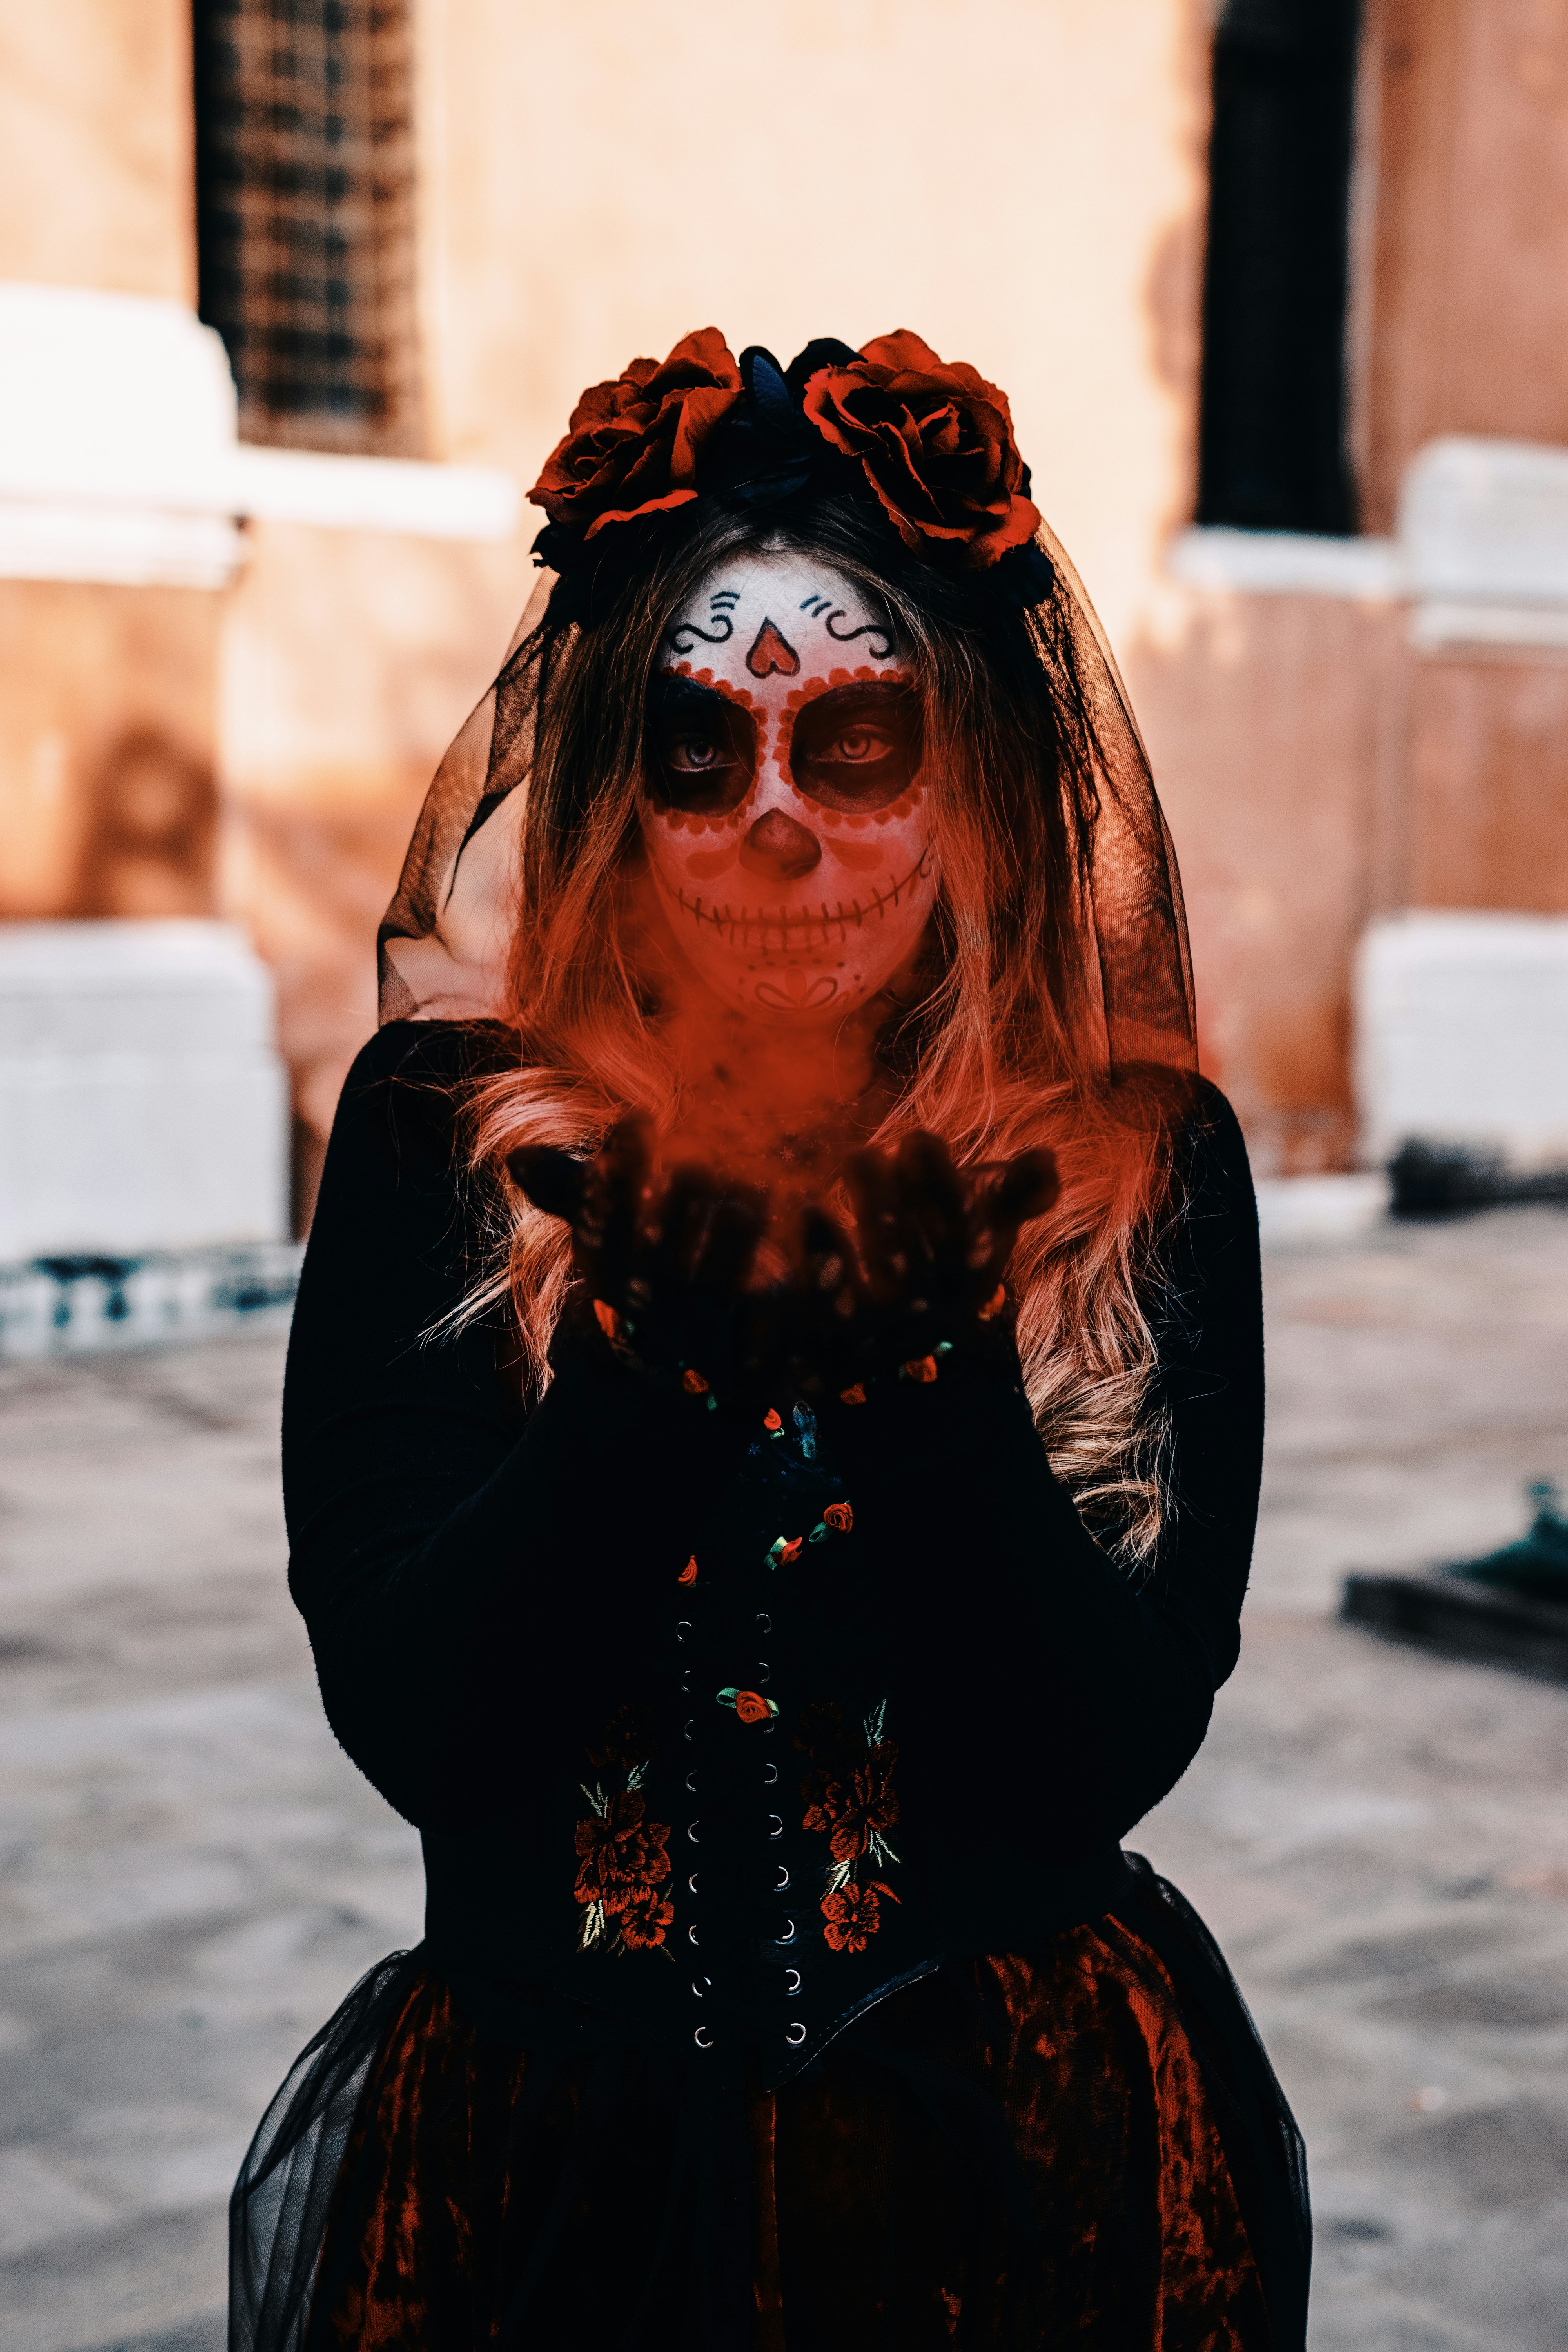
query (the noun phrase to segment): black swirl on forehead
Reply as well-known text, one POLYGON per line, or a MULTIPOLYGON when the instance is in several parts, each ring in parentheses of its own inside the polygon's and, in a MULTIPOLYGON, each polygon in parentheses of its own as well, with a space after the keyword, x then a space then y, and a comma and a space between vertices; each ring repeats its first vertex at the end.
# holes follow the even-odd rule
POLYGON ((892 635, 885 623, 865 622, 858 625, 840 626, 851 617, 831 596, 816 592, 802 601, 799 610, 822 623, 828 635, 839 644, 849 644, 862 638, 869 640, 864 648, 872 659, 889 659, 895 651, 892 635))

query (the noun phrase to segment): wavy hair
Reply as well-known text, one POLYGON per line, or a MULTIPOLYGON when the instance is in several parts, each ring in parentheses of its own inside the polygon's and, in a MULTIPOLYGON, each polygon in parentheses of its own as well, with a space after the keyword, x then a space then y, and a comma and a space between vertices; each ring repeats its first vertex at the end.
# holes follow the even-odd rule
POLYGON ((667 1130, 679 1120, 684 1077, 668 1035, 660 951, 639 919, 639 789, 646 698, 665 629, 715 563, 735 553, 790 549, 829 562, 886 614, 924 699, 924 781, 942 865, 940 887, 914 996, 889 1002, 877 1052, 896 1080, 892 1105, 871 1140, 885 1147, 916 1127, 937 1132, 961 1165, 994 1160, 1043 1142, 1055 1152, 1062 1181, 1058 1204, 1022 1234, 1009 1277, 1026 1391, 1052 1466, 1103 1542, 1131 1570, 1148 1567, 1160 1538, 1167 1430, 1155 1380, 1159 1244, 1171 1209, 1173 1139, 1194 1098, 1175 1074, 1151 1069, 1107 1079, 1089 887, 1097 800, 1093 730, 1066 633, 984 582, 949 579, 905 553, 858 500, 817 494, 782 513, 702 502, 601 598, 591 626, 566 625, 535 650, 541 684, 522 820, 507 1010, 520 1041, 518 1064, 478 1083, 469 1103, 473 1162, 492 1223, 492 1271, 465 1311, 511 1299, 527 1382, 536 1393, 548 1381, 547 1348, 572 1276, 564 1228, 531 1207, 501 1174, 506 1153, 529 1141, 588 1152, 614 1118, 640 1105, 667 1130))

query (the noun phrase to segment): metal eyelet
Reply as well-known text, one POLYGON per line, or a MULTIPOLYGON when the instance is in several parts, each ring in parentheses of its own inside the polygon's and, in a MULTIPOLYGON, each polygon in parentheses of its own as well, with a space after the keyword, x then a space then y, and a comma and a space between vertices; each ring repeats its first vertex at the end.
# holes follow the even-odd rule
POLYGON ((775 1885, 775 1892, 784 1891, 790 1884, 790 1874, 787 1866, 782 1864, 779 1866, 779 1875, 775 1885))
POLYGON ((697 1871, 693 1871, 689 1875, 688 1880, 689 1889, 693 1895, 697 1894, 699 1874, 697 1871))
POLYGON ((700 2025, 695 2030, 693 2039, 699 2048, 705 2050, 712 2046, 714 2038, 710 2030, 704 2025, 700 2025))
POLYGON ((763 1765, 763 1785, 771 1786, 775 1785, 779 1777, 777 1765, 770 1762, 763 1765))
POLYGON ((695 1820, 687 1826, 687 1833, 689 1841, 694 1843, 699 1842, 698 1835, 699 1821, 695 1820))
POLYGON ((678 1641, 684 1643, 688 1634, 691 1630, 691 1621, 682 1620, 677 1622, 676 1637, 678 1641))
POLYGON ((683 1672, 681 1675, 681 1688, 683 1695, 689 1695, 690 1686, 689 1672, 683 1672))
POLYGON ((786 2028, 785 2036, 786 2042, 793 2047, 800 2047, 806 2038, 807 2028, 802 2021, 793 2021, 786 2028))
POLYGON ((693 1947, 697 1947, 700 1942, 696 1927, 694 1923, 689 1925, 688 1932, 689 1940, 693 1947))
POLYGON ((792 1997, 799 1992, 803 1979, 800 1969, 791 1968, 785 1971, 785 1993, 792 1997))
POLYGON ((689 1718, 684 1726, 683 1738, 689 1742, 692 1740, 693 1735, 694 1718, 689 1718))
POLYGON ((691 1990, 696 1998, 702 1999, 712 1988, 712 1981, 710 1978, 702 1976, 694 1978, 691 1981, 691 1990))
POLYGON ((771 1668, 766 1661, 758 1661, 757 1675, 759 1685, 764 1685, 771 1680, 771 1668))
POLYGON ((780 1945, 787 1945, 794 1942, 796 1931, 795 1921, 791 1918, 786 1920, 784 1930, 773 1940, 780 1945))
POLYGON ((771 1829, 769 1834, 771 1840, 775 1840, 783 1835, 784 1826, 782 1816, 773 1811, 767 1818, 777 1826, 771 1829))
POLYGON ((696 1768, 694 1766, 686 1777, 686 1786, 689 1791, 694 1793, 696 1790, 697 1777, 696 1768))
POLYGON ((773 1622, 770 1615, 766 1612, 759 1612, 756 1621, 759 1631, 765 1635, 771 1633, 773 1625, 773 1622))
POLYGON ((778 1728, 777 1718, 771 1718, 762 1727, 763 1736, 772 1736, 778 1728))

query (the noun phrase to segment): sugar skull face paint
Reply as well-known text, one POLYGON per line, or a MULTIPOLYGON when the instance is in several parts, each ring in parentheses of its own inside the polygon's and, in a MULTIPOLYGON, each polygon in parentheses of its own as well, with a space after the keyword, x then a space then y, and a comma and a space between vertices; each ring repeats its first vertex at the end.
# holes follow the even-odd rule
POLYGON ((661 905, 685 957, 728 1004, 777 1020, 833 1023, 882 988, 918 945, 936 894, 939 868, 922 781, 920 699, 889 630, 859 589, 826 565, 794 553, 739 555, 718 565, 668 629, 647 706, 642 829, 661 905))

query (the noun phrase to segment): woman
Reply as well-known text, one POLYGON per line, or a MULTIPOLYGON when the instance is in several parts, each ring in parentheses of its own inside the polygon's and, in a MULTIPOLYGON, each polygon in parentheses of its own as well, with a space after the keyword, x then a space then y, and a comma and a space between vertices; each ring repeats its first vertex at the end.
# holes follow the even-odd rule
POLYGON ((1003 394, 910 336, 810 345, 787 371, 706 331, 585 394, 538 487, 547 576, 497 683, 437 775, 383 935, 383 1030, 351 1074, 334 1130, 294 1324, 284 1423, 292 1581, 342 1745, 425 1839, 426 1940, 373 1971, 303 2056, 259 2129, 234 2199, 233 2344, 704 2347, 1292 2347, 1303 2342, 1308 2236, 1300 2140, 1224 1964, 1193 1912, 1119 1841, 1186 1769, 1234 1659, 1258 1493, 1263 1392, 1256 1224, 1242 1142, 1224 1099, 1198 1081, 1175 862, 1112 664, 1068 565, 1033 508, 1003 394))

